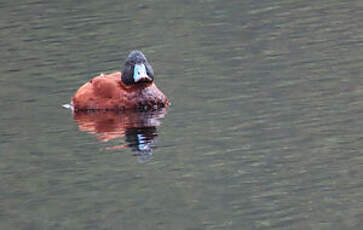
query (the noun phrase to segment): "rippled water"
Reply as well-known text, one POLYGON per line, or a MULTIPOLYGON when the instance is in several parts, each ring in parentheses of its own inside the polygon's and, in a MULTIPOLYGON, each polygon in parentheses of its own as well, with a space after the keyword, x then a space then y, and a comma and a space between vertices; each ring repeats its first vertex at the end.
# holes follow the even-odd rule
POLYGON ((363 120, 363 88, 360 74, 363 68, 363 4, 358 1, 214 1, 123 1, 60 1, 46 2, 30 0, 0 3, 0 88, 0 131, 0 229, 361 229, 363 216, 363 120), (156 83, 173 104, 169 110, 143 114, 90 114, 76 116, 62 107, 83 83, 102 72, 118 71, 125 57, 133 49, 140 49, 146 54, 156 73, 156 83))

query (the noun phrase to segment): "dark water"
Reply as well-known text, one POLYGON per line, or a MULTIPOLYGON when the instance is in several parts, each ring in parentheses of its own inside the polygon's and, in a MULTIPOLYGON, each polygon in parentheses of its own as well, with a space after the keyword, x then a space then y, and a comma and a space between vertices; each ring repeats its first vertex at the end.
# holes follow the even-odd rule
POLYGON ((363 3, 359 1, 289 1, 123 1, 29 1, 0 2, 0 108, 0 229, 281 229, 360 229, 363 225, 363 82, 360 75, 363 69, 363 3), (131 49, 142 49, 155 69, 157 84, 173 104, 168 111, 130 116, 110 114, 75 117, 63 107, 81 84, 99 73, 117 71, 131 49))

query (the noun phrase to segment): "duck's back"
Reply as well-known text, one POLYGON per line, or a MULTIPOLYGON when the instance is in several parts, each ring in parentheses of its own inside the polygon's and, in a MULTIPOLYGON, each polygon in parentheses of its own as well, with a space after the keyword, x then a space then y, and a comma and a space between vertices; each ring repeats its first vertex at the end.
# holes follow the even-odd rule
POLYGON ((75 110, 119 110, 145 108, 165 107, 168 103, 168 99, 166 97, 153 83, 149 84, 133 86, 127 86, 122 83, 121 79, 121 75, 120 71, 115 73, 106 75, 102 74, 94 78, 80 87, 72 99, 72 103, 75 110))

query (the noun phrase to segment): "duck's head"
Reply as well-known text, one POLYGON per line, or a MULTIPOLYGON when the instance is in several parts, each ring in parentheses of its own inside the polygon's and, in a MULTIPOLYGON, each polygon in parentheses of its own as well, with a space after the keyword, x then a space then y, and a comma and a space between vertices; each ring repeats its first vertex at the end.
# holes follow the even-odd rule
POLYGON ((142 83, 152 83, 154 79, 154 74, 153 70, 151 66, 148 62, 144 54, 140 51, 135 50, 131 52, 128 56, 126 60, 125 65, 122 71, 122 82, 126 85, 132 85, 142 83))

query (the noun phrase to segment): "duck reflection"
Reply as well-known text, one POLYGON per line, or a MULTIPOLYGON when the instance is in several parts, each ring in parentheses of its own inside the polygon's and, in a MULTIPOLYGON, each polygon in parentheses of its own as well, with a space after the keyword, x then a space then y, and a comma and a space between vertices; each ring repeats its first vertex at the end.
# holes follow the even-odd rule
POLYGON ((108 150, 113 150, 129 148, 133 151, 135 156, 138 156, 140 162, 145 162, 151 159, 152 155, 152 148, 155 147, 155 139, 158 135, 156 127, 162 125, 159 119, 164 118, 167 112, 166 108, 162 108, 164 109, 144 112, 132 111, 117 112, 105 111, 79 112, 74 112, 73 114, 75 123, 79 126, 79 130, 97 135, 98 140, 106 142, 119 138, 125 137, 126 144, 105 148, 108 150))

